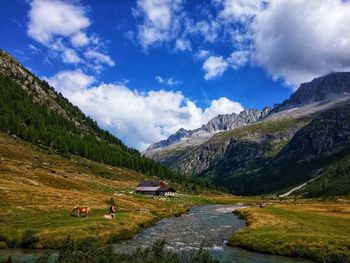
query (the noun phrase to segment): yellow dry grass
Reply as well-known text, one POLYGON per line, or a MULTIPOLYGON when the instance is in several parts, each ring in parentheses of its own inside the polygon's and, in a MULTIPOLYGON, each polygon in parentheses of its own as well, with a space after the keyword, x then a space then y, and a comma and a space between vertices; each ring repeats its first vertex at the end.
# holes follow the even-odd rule
MULTIPOLYGON (((64 157, 24 142, 13 138, 6 134, 0 133, 0 231, 2 235, 19 243, 23 234, 27 230, 33 230, 41 240, 35 246, 40 247, 58 247, 64 239, 70 236, 74 238, 97 237, 102 241, 115 240, 129 238, 142 228, 146 227, 160 219, 185 212, 187 208, 193 205, 216 202, 210 199, 214 195, 208 195, 204 197, 183 193, 174 198, 164 200, 151 198, 134 194, 132 191, 139 182, 145 179, 153 179, 131 170, 119 168, 97 163, 77 156, 64 157), (88 218, 76 218, 72 212, 72 207, 77 206, 91 206, 92 212, 88 218), (103 215, 108 213, 109 202, 112 197, 116 201, 118 210, 116 220, 103 220, 103 215)), ((230 201, 230 196, 225 196, 226 202, 230 201)), ((236 202, 236 198, 231 196, 231 202, 236 202)))

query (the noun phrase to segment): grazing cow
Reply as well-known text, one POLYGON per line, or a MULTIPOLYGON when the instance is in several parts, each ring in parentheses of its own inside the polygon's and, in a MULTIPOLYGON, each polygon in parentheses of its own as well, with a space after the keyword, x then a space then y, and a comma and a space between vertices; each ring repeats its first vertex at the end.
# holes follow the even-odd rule
POLYGON ((110 214, 115 214, 116 210, 116 206, 115 205, 111 205, 109 211, 110 209, 110 214))
POLYGON ((88 218, 88 215, 91 211, 92 210, 88 207, 79 207, 75 206, 73 209, 73 211, 76 211, 77 213, 78 218, 79 218, 81 213, 85 213, 88 218))
POLYGON ((109 220, 114 219, 115 215, 116 214, 107 214, 109 215, 104 215, 103 218, 109 220))

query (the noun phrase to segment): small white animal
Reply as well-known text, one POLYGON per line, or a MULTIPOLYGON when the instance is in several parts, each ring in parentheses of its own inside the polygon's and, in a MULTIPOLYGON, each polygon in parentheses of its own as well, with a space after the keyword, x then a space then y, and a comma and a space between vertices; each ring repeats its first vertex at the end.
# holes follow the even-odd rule
POLYGON ((116 214, 107 214, 109 215, 104 215, 103 218, 109 220, 114 219, 115 215, 116 214))

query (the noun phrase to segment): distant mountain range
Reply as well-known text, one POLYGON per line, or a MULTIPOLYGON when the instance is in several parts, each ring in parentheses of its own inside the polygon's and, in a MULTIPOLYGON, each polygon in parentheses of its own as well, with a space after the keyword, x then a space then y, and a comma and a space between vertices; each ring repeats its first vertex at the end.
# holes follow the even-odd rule
POLYGON ((348 114, 350 102, 350 72, 335 72, 302 84, 297 91, 281 104, 276 104, 272 109, 267 107, 263 110, 246 110, 238 114, 219 115, 200 128, 192 131, 180 130, 166 140, 152 145, 144 154, 183 173, 208 178, 214 183, 226 187, 232 192, 242 194, 257 194, 284 191, 313 179, 298 192, 309 196, 326 194, 331 195, 350 193, 350 166, 346 166, 346 160, 350 161, 350 155, 348 155, 350 139, 349 134, 350 130, 348 114), (336 176, 339 169, 343 171, 342 176, 336 176))
POLYGON ((209 135, 217 132, 230 130, 236 128, 255 122, 263 118, 271 111, 271 107, 267 107, 260 111, 261 110, 248 109, 243 111, 238 114, 234 113, 230 114, 219 115, 210 120, 208 123, 197 129, 192 130, 188 130, 181 128, 174 134, 170 136, 165 140, 150 145, 146 151, 146 156, 148 151, 155 149, 163 148, 172 144, 185 140, 197 137, 209 135))

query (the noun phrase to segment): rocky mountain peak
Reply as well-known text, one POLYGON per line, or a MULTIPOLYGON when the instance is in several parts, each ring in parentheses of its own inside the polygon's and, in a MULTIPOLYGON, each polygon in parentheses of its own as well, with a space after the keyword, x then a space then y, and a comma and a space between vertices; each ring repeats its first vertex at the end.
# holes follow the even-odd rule
POLYGON ((350 96, 350 72, 335 72, 321 77, 315 78, 310 82, 305 83, 301 84, 297 91, 292 94, 289 99, 285 100, 283 103, 275 105, 273 111, 276 112, 282 111, 290 108, 299 107, 305 105, 309 103, 318 102, 329 100, 333 100, 337 98, 346 96, 350 96))
POLYGON ((255 122, 269 114, 271 110, 271 107, 265 107, 262 111, 254 109, 246 109, 238 114, 234 113, 230 114, 222 114, 218 115, 212 119, 206 124, 200 128, 193 130, 188 130, 181 128, 174 134, 170 136, 165 140, 150 145, 146 152, 150 150, 159 149, 163 148, 176 143, 196 136, 207 135, 213 134, 217 132, 230 130, 255 122))

